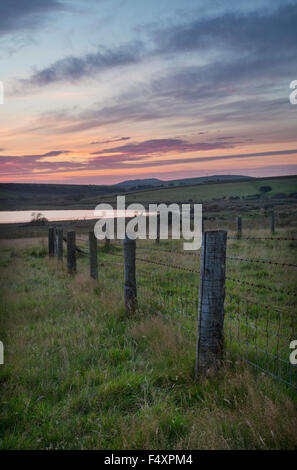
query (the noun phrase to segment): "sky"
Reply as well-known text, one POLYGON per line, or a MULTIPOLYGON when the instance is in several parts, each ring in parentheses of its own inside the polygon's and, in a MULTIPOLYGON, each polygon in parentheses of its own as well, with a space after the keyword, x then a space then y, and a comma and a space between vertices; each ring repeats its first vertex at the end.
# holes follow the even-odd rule
POLYGON ((130 179, 157 178, 164 180, 220 174, 240 174, 260 177, 297 174, 297 106, 290 102, 290 83, 297 78, 297 0, 227 0, 6 0, 0 4, 0 77, 4 90, 4 102, 0 106, 0 182, 31 183, 111 184, 130 179))

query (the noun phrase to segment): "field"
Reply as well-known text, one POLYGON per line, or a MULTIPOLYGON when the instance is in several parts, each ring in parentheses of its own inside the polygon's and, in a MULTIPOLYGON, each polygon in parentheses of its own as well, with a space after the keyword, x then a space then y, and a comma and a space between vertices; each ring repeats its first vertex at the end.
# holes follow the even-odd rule
POLYGON ((256 195, 259 195, 259 189, 263 186, 271 186, 271 191, 269 197, 277 195, 281 193, 287 194, 296 192, 297 182, 297 176, 290 177, 266 178, 256 179, 252 179, 248 181, 238 182, 211 183, 200 185, 187 185, 186 187, 157 189, 148 191, 134 192, 128 197, 128 200, 136 200, 139 202, 159 202, 157 201, 185 202, 192 200, 191 202, 200 202, 209 201, 213 199, 219 199, 232 197, 235 195, 240 198, 256 195))
MULTIPOLYGON (((109 247, 99 246, 99 281, 89 279, 88 257, 78 257, 78 274, 74 277, 68 275, 64 265, 48 259, 46 237, 1 240, 1 339, 5 345, 5 366, 0 368, 1 388, 0 448, 35 449, 297 449, 296 428, 297 424, 296 392, 284 382, 295 384, 296 373, 288 363, 289 341, 296 330, 296 268, 262 263, 239 261, 230 258, 273 260, 285 264, 296 264, 296 241, 278 241, 277 238, 296 238, 296 227, 282 227, 274 236, 275 240, 228 240, 225 330, 226 351, 224 364, 220 372, 195 383, 194 376, 196 320, 199 277, 199 257, 181 254, 181 241, 160 241, 159 247, 152 241, 138 241, 137 275, 139 308, 134 315, 126 315, 123 304, 123 267, 121 246, 115 242, 109 247), (249 343, 248 358, 284 381, 274 380, 269 374, 244 363, 249 343), (236 279, 244 280, 245 284, 236 283, 236 279)), ((267 229, 250 228, 248 236, 271 237, 267 229)), ((79 247, 87 249, 86 236, 82 228, 78 238, 79 247)))
POLYGON ((287 176, 285 177, 263 178, 255 178, 245 181, 239 181, 210 183, 190 184, 175 186, 163 188, 128 192, 121 186, 87 186, 63 184, 59 185, 9 184, 0 184, 0 192, 1 210, 26 210, 67 209, 93 209, 101 202, 108 202, 115 204, 117 194, 124 194, 129 202, 137 202, 146 204, 152 202, 201 202, 211 204, 211 202, 221 200, 224 204, 233 205, 237 210, 247 204, 255 204, 258 208, 268 203, 272 199, 273 205, 296 202, 297 182, 297 176, 287 176), (260 188, 264 186, 270 186, 271 190, 267 193, 261 193, 260 188), (234 195, 237 199, 233 200, 234 195))

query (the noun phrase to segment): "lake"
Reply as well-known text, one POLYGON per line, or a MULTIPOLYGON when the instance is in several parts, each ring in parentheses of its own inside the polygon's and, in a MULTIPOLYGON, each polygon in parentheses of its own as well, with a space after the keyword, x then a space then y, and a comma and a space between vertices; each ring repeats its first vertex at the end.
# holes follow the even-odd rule
POLYGON ((40 213, 44 217, 50 222, 54 222, 72 220, 92 220, 101 218, 122 217, 132 217, 136 215, 145 214, 144 212, 127 210, 128 211, 120 210, 116 211, 106 210, 97 211, 91 210, 29 210, 25 211, 0 211, 0 224, 19 223, 27 223, 31 221, 33 217, 33 213, 36 214, 40 213))

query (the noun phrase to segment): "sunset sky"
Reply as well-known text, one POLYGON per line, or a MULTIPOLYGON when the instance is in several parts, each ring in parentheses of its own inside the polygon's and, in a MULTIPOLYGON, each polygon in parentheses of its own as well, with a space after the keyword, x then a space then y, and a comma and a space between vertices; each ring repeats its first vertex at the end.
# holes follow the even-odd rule
POLYGON ((0 79, 4 86, 4 103, 0 105, 0 181, 95 184, 110 184, 128 179, 151 178, 170 179, 218 174, 241 174, 255 176, 271 176, 297 174, 297 106, 290 103, 290 82, 297 79, 297 1, 275 0, 224 1, 208 0, 4 0, 0 6, 0 79))

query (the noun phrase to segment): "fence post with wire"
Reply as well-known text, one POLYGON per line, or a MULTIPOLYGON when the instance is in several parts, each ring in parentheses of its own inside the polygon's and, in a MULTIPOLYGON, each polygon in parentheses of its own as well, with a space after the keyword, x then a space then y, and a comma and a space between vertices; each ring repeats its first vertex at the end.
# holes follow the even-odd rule
POLYGON ((51 226, 49 229, 48 236, 48 251, 49 257, 54 257, 55 253, 55 231, 54 227, 51 226))
POLYGON ((67 233, 67 263, 68 273, 71 274, 75 274, 76 272, 76 233, 73 231, 67 233))
POLYGON ((58 261, 63 261, 63 230, 64 229, 60 228, 58 229, 57 230, 57 255, 58 261))
POLYGON ((94 233, 94 231, 90 231, 89 234, 89 253, 90 271, 90 275, 93 279, 97 280, 98 278, 98 269, 97 248, 97 239, 94 233))
POLYGON ((221 231, 208 231, 203 233, 200 264, 200 281, 198 311, 198 319, 196 357, 195 376, 197 380, 202 375, 206 375, 209 369, 217 366, 222 357, 223 341, 224 308, 225 292, 226 243, 227 239, 227 231, 219 230, 221 231))
POLYGON ((127 235, 123 241, 124 257, 124 297, 125 307, 126 311, 135 311, 137 304, 137 298, 136 275, 135 263, 136 259, 136 240, 130 239, 127 235))

